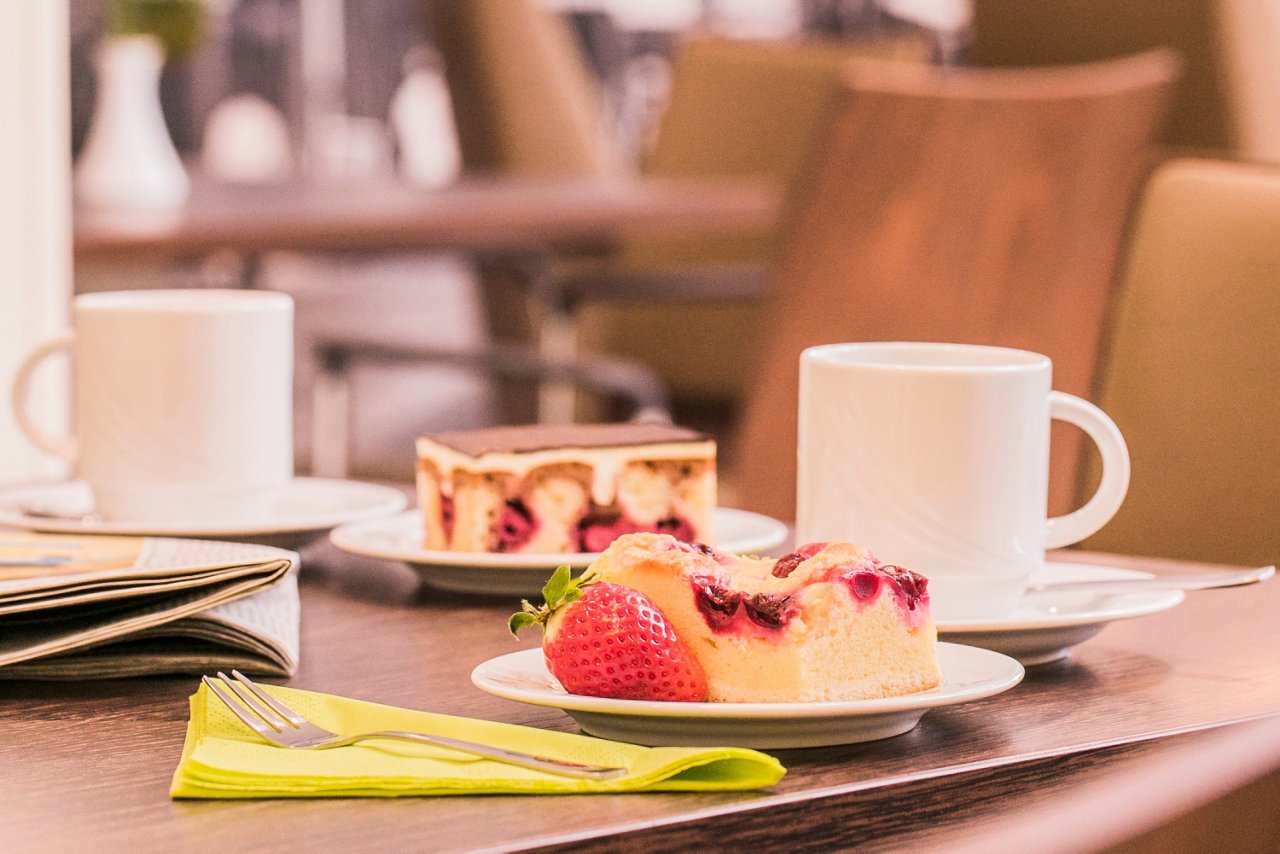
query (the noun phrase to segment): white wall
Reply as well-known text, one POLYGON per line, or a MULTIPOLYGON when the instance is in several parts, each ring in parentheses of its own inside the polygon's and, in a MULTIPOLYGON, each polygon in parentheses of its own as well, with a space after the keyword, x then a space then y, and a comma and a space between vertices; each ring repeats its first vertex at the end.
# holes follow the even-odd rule
POLYGON ((1221 7, 1222 25, 1220 34, 1230 82, 1239 139, 1239 154, 1246 159, 1280 162, 1280 56, 1277 52, 1280 41, 1280 0, 1225 0, 1221 7))
MULTIPOLYGON (((0 0, 0 393, 0 482, 49 476, 61 468, 29 445, 18 431, 9 407, 12 373, 25 351, 65 327, 71 287, 68 38, 69 14, 66 0, 0 0)), ((66 423, 66 393, 52 376, 38 375, 42 388, 33 408, 41 423, 55 429, 66 423)))

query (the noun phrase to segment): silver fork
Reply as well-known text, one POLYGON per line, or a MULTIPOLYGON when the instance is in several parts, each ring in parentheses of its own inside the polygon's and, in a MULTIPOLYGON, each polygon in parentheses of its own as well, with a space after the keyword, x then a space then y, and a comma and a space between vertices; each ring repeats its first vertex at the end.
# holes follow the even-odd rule
POLYGON ((326 730, 309 721, 272 697, 237 670, 232 670, 233 680, 220 671, 216 680, 204 675, 201 680, 237 717, 265 740, 281 747, 303 749, 325 749, 338 747, 369 739, 388 739, 421 743, 458 751, 509 764, 569 777, 600 780, 616 779, 628 773, 624 768, 588 765, 549 758, 446 737, 406 731, 380 731, 344 736, 326 730))

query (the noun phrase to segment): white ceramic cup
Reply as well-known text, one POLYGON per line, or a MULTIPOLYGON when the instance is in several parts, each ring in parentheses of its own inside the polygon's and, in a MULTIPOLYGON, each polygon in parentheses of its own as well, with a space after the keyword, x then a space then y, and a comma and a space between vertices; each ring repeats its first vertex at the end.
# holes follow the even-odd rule
POLYGON ((867 546, 885 562, 904 566, 927 576, 935 618, 943 622, 1004 617, 1015 609, 1031 574, 1043 565, 1045 550, 1079 541, 1102 527, 1121 505, 1129 482, 1129 456, 1122 435, 1108 416, 1087 401, 1051 389, 1052 365, 1044 355, 1006 348, 934 343, 852 343, 811 347, 800 357, 797 542, 850 540, 867 546), (1076 424, 1094 440, 1102 454, 1103 473, 1099 489, 1084 506, 1064 516, 1047 519, 1050 421, 1054 418, 1076 424))
POLYGON ((105 520, 147 523, 252 523, 269 519, 274 503, 293 474, 292 430, 293 304, 289 295, 260 291, 190 289, 107 292, 77 296, 73 305, 73 331, 37 347, 20 365, 13 386, 13 408, 20 428, 37 447, 71 461, 93 492, 97 515, 105 520), (62 439, 45 434, 29 417, 26 404, 33 368, 49 355, 63 350, 71 354, 76 438, 62 439))

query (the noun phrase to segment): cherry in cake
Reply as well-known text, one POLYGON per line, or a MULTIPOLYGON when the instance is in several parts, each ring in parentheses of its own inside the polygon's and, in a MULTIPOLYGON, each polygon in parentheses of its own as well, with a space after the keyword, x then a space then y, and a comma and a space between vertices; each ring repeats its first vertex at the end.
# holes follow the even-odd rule
MULTIPOLYGON (((642 597, 637 608, 653 610, 661 620, 665 637, 672 637, 705 678, 707 700, 727 702, 843 701, 901 695, 935 687, 940 681, 936 652, 936 631, 931 615, 926 579, 910 571, 882 563, 865 548, 846 543, 813 543, 779 559, 730 556, 665 535, 637 534, 620 537, 586 571, 568 601, 549 606, 550 619, 543 646, 551 672, 560 679, 560 637, 555 614, 564 607, 572 614, 577 598, 586 599, 594 589, 633 591, 642 597)), ((513 616, 512 629, 539 621, 538 610, 526 605, 526 614, 513 616)), ((574 693, 592 693, 592 685, 570 679, 584 691, 563 684, 574 693)))
POLYGON ((501 427, 420 437, 417 442, 417 492, 424 523, 424 548, 479 552, 548 553, 600 552, 621 535, 640 532, 666 533, 684 541, 712 540, 711 517, 716 501, 715 442, 708 437, 684 428, 653 424, 574 425, 501 427))

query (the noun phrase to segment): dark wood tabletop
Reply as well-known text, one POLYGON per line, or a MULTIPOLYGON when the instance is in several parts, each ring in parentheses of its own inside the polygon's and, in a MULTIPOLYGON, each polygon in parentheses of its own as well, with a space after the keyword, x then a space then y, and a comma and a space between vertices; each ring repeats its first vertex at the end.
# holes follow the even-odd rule
POLYGON ((142 229, 77 213, 74 234, 74 253, 78 262, 186 257, 226 249, 244 253, 280 250, 319 251, 382 251, 401 248, 524 249, 563 249, 594 245, 627 235, 666 236, 686 234, 717 235, 769 229, 778 214, 779 197, 771 185, 749 181, 620 178, 606 181, 575 178, 549 179, 494 179, 474 178, 437 190, 418 190, 398 184, 241 186, 197 182, 188 205, 169 220, 142 229))
MULTIPOLYGON (((790 772, 770 790, 742 793, 664 793, 574 796, 478 796, 358 800, 172 801, 167 790, 181 751, 193 676, 68 683, 0 682, 0 851, 126 850, 131 852, 301 850, 505 850, 554 846, 561 850, 674 849, 730 844, 769 850, 825 850, 856 845, 870 849, 928 846, 1010 818, 1102 772, 1221 727, 1279 713, 1280 583, 1259 586, 1191 593, 1183 604, 1160 614, 1112 624, 1061 662, 1029 669, 1025 682, 1000 697, 929 711, 915 730, 893 739, 849 746, 775 752, 790 772)), ((345 556, 322 542, 304 552, 302 662, 292 686, 396 705, 567 731, 577 726, 561 711, 496 699, 470 685, 471 668, 492 656, 538 643, 535 634, 516 642, 504 626, 514 600, 458 597, 424 588, 406 566, 345 556)), ((1071 558, 1169 572, 1205 567, 1073 553, 1071 558)))

